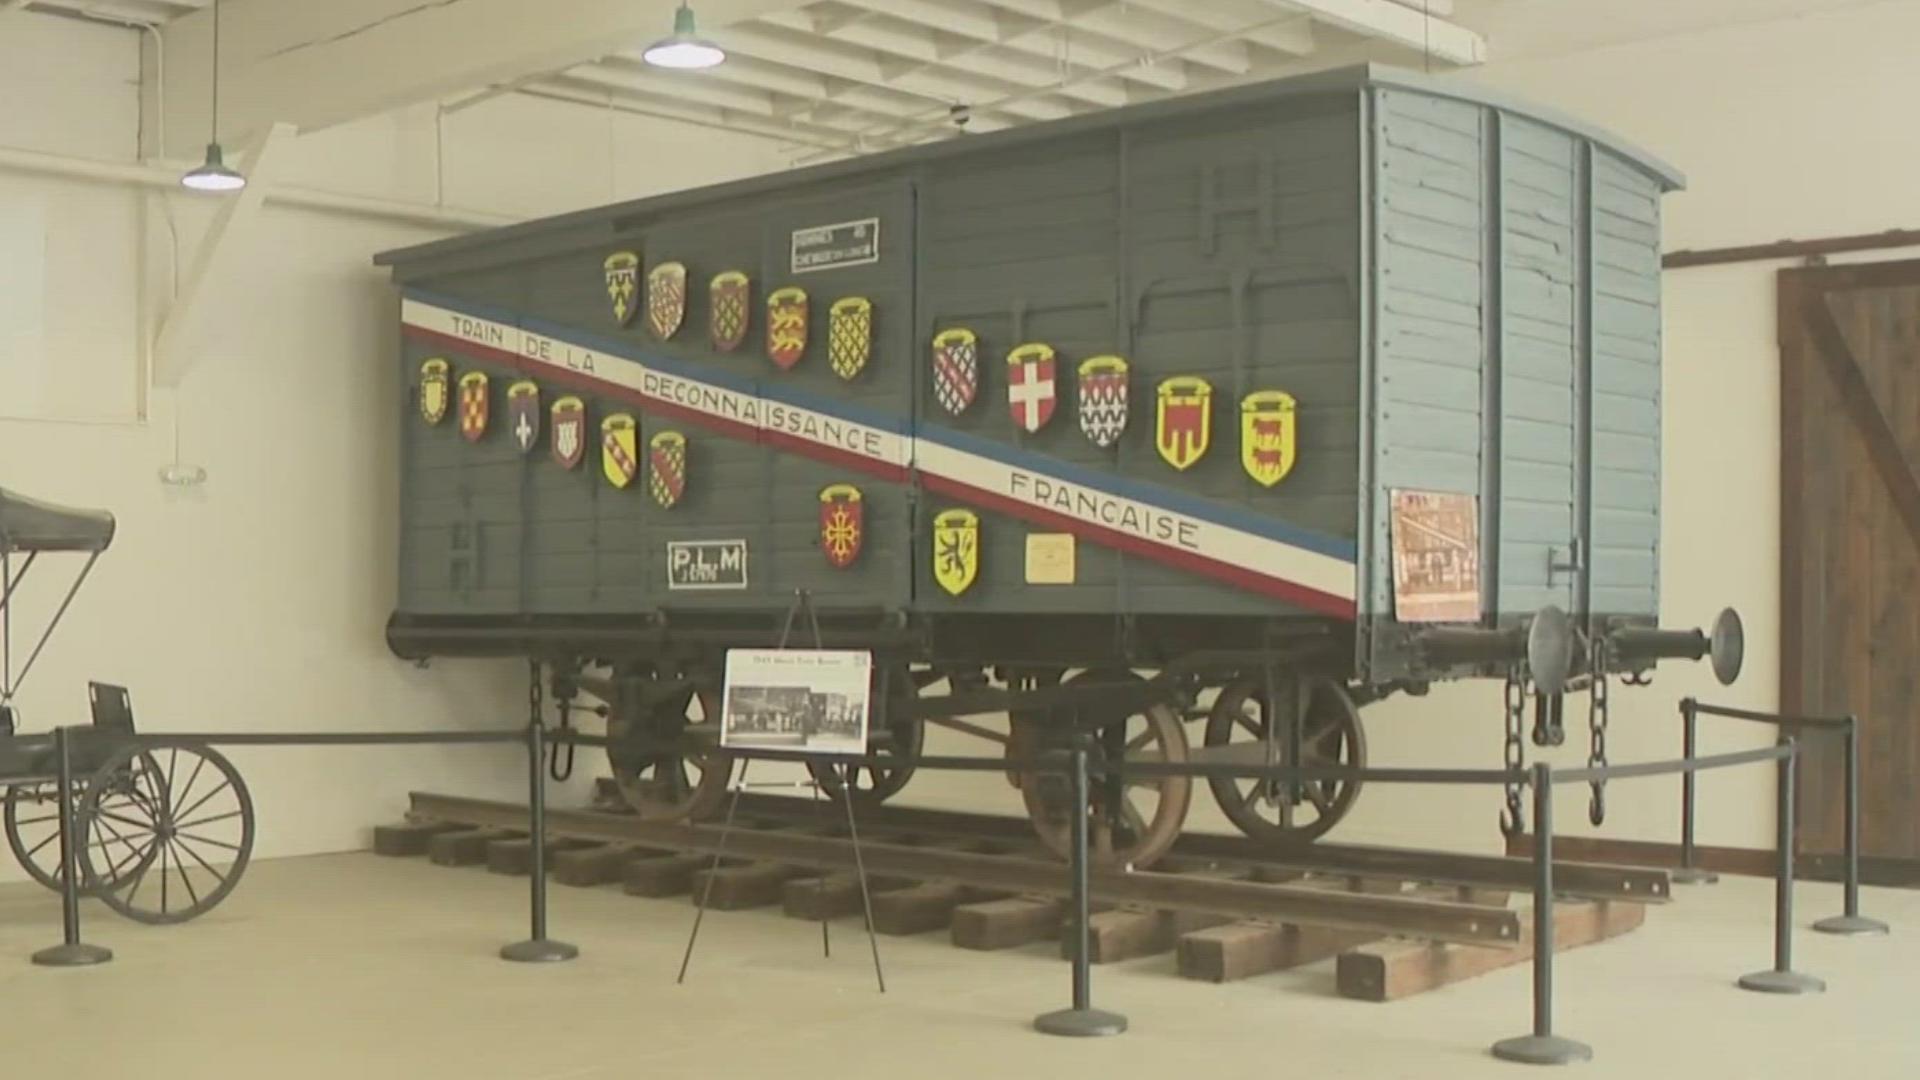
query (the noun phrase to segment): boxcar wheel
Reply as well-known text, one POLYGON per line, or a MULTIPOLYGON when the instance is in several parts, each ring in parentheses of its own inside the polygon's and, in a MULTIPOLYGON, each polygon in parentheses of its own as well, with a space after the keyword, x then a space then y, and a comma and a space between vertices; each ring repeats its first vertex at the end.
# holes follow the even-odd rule
POLYGON ((710 687, 700 686, 681 704, 676 701, 665 707, 669 713, 678 708, 680 715, 656 715, 650 719, 649 730, 630 731, 632 712, 616 704, 608 718, 607 735, 614 743, 608 750, 611 774, 627 805, 643 819, 652 821, 697 820, 710 816, 724 804, 734 759, 716 748, 689 753, 635 754, 623 750, 619 744, 624 738, 674 740, 686 726, 709 723, 717 728, 720 709, 720 694, 710 687))
POLYGON ((116 752, 89 779, 78 816, 91 840, 78 851, 84 879, 93 884, 93 893, 114 910, 141 923, 162 924, 185 922, 215 908, 236 886, 249 863, 254 836, 254 812, 248 788, 230 761, 210 747, 186 742, 161 742, 145 750, 129 747, 116 752))
MULTIPOLYGON (((828 762, 808 763, 809 772, 827 794, 838 800, 843 787, 841 776, 851 767, 854 803, 859 806, 877 806, 903 789, 914 774, 914 766, 858 765, 847 767, 828 762)), ((920 755, 924 742, 924 722, 906 714, 906 705, 917 697, 916 683, 910 670, 903 666, 892 670, 887 681, 889 699, 885 728, 893 736, 889 745, 876 751, 877 756, 911 758, 920 755)))
MULTIPOLYGON (((46 781, 10 786, 6 796, 4 814, 7 841, 18 862, 33 880, 50 889, 58 891, 64 878, 60 855, 58 814, 56 809, 57 783, 46 781)), ((76 865, 81 865, 78 848, 87 844, 87 832, 82 819, 75 817, 76 865)), ((120 868, 120 880, 140 869, 140 864, 130 864, 120 868)), ((83 893, 98 885, 83 875, 83 893)), ((111 843, 110 837, 103 841, 96 837, 95 843, 111 843)), ((83 798, 75 798, 76 812, 83 798)))
MULTIPOLYGON (((1250 838, 1277 843, 1306 843, 1324 835, 1347 814, 1360 792, 1359 782, 1319 781, 1302 784, 1298 804, 1288 800, 1285 786, 1251 778, 1213 777, 1208 780, 1216 801, 1227 818, 1250 838)), ((1282 700, 1304 697, 1301 765, 1366 766, 1365 740, 1358 709, 1342 684, 1321 676, 1305 676, 1304 694, 1295 694, 1299 676, 1285 675, 1275 681, 1282 700)), ((1244 679, 1221 689, 1207 720, 1204 742, 1207 748, 1245 748, 1237 755, 1206 754, 1207 760, 1232 760, 1254 765, 1269 763, 1264 750, 1272 718, 1261 679, 1244 679)), ((1287 739, 1276 739, 1270 764, 1289 764, 1287 739)))
MULTIPOLYGON (((1190 804, 1192 780, 1184 776, 1131 778, 1112 784, 1098 775, 1089 779, 1089 805, 1079 811, 1089 815, 1089 850, 1095 864, 1145 868, 1163 855, 1177 840, 1190 804)), ((1121 718, 1077 725, 1091 730, 1113 756, 1125 763, 1184 762, 1189 758, 1189 744, 1177 709, 1156 700, 1121 718)), ((1071 781, 1061 774, 1028 774, 1020 785, 1027 812, 1043 845, 1064 858, 1070 853, 1072 814, 1071 781)), ((1084 672, 1065 681, 1067 686, 1092 680, 1145 682, 1130 672, 1084 672)), ((1034 741, 1049 745, 1065 734, 1064 723, 1056 722, 1030 736, 1034 741)))

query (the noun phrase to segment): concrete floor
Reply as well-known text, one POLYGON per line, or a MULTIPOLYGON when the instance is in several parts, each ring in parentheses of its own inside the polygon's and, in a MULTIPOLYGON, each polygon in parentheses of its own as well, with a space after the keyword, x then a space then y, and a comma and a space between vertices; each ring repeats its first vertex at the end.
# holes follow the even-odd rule
MULTIPOLYGON (((694 910, 686 901, 640 901, 611 888, 552 890, 555 935, 583 946, 581 959, 558 966, 516 966, 495 959, 497 945, 524 933, 526 881, 363 854, 260 863, 220 910, 186 927, 142 927, 86 904, 86 937, 117 952, 105 968, 46 971, 26 958, 59 937, 57 902, 32 884, 0 888, 0 1013, 10 1074, 72 1077, 595 1080, 647 1076, 906 1078, 1098 1075, 1102 1080, 1252 1077, 1493 1077, 1537 1074, 1488 1057, 1487 1044, 1527 1028, 1529 979, 1524 965, 1403 1002, 1375 1006, 1335 996, 1330 963, 1220 987, 1177 979, 1169 955, 1095 970, 1095 1003, 1128 1013, 1134 1030, 1119 1038, 1084 1043, 1032 1034, 1029 1018, 1066 1002, 1069 970, 1040 946, 998 954, 969 953, 947 945, 944 934, 881 939, 889 992, 876 994, 866 944, 853 920, 835 924, 835 957, 821 958, 817 930, 771 911, 709 914, 686 986, 673 981, 694 910)), ((1797 966, 1830 981, 1826 995, 1784 999, 1734 990, 1733 977, 1770 963, 1770 882, 1733 878, 1688 892, 1628 937, 1559 957, 1559 1029, 1596 1047, 1587 1077, 1920 1077, 1920 892, 1867 891, 1866 910, 1895 924, 1892 938, 1846 940, 1808 932, 1796 935, 1797 966)), ((1838 906, 1835 887, 1809 884, 1799 891, 1803 922, 1838 906)))

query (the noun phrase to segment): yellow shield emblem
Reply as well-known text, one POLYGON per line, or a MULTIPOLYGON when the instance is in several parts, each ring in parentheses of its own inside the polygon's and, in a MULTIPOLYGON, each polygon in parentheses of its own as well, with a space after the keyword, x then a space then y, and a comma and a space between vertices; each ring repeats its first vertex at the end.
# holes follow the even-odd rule
POLYGON ((802 288, 788 286, 775 291, 767 297, 767 353, 770 359, 782 369, 790 369, 803 358, 808 338, 808 296, 802 288))
POLYGON ((731 352, 740 346, 745 339, 750 315, 749 307, 751 284, 747 275, 739 271, 725 271, 713 277, 709 286, 710 338, 714 349, 723 352, 731 352))
POLYGON ((1246 395, 1241 402, 1241 455, 1244 468, 1257 483, 1271 487, 1290 473, 1296 458, 1296 401, 1291 395, 1280 391, 1260 391, 1246 395))
POLYGON ((979 560, 977 515, 967 510, 953 509, 941 512, 934 518, 933 573, 938 584, 949 593, 956 596, 966 591, 976 579, 979 560))
POLYGON ((677 262, 666 262, 655 266, 647 276, 648 325, 655 337, 664 340, 672 338, 682 323, 686 305, 687 270, 684 264, 677 262))
POLYGON ((602 424, 602 452, 603 474, 614 487, 623 489, 631 484, 637 473, 637 424, 631 415, 622 413, 606 417, 602 424))
POLYGON ((630 322, 638 308, 637 298, 640 258, 638 254, 630 251, 615 252, 606 258, 603 265, 606 287, 615 317, 621 326, 626 326, 630 322))
POLYGON ((1159 384, 1156 396, 1156 448, 1161 457, 1173 468, 1184 471, 1201 459, 1209 448, 1211 433, 1211 385, 1199 377, 1183 376, 1166 379, 1159 384))
POLYGON ((445 418, 449 402, 449 388, 450 368, 446 359, 432 358, 422 363, 418 405, 421 415, 429 425, 437 425, 445 418))
POLYGON ((849 297, 837 301, 830 307, 829 340, 829 359, 832 370, 844 380, 851 380, 863 369, 870 355, 871 343, 872 309, 870 301, 861 297, 849 297))

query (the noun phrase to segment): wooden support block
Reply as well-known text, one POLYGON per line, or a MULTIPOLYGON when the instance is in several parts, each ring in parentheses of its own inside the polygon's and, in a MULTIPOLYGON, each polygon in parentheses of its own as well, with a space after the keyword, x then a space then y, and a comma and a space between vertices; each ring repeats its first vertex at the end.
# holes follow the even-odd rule
POLYGON ((1377 932, 1317 926, 1239 922, 1180 935, 1177 945, 1177 966, 1181 976, 1209 981, 1223 982, 1314 963, 1381 937, 1377 932))
POLYGON ((906 935, 946 928, 952 921, 954 910, 959 904, 997 898, 995 894, 962 885, 944 883, 926 883, 878 894, 873 897, 874 928, 877 932, 892 935, 906 935))
POLYGON ((823 876, 793 878, 783 883, 782 908, 788 916, 816 921, 860 913, 863 908, 858 878, 854 874, 837 873, 823 876))
POLYGON ((1017 897, 959 905, 952 911, 951 942, 958 947, 979 950, 997 950, 1057 937, 1066 905, 1059 899, 1017 897))
MULTIPOLYGON (((1395 939, 1342 953, 1337 968, 1338 989, 1343 997, 1376 1002, 1392 1001, 1532 959, 1532 919, 1530 913, 1523 915, 1519 946, 1511 948, 1470 946, 1395 939)), ((1554 904, 1554 948, 1562 951, 1625 934, 1645 921, 1645 905, 1614 901, 1565 901, 1554 904)))
POLYGON ((521 835, 510 830, 490 828, 478 828, 439 833, 429 837, 427 851, 430 860, 438 865, 463 866, 483 863, 487 859, 488 845, 499 840, 512 838, 521 835))
POLYGON ((623 874, 623 889, 628 894, 646 897, 670 897, 689 891, 694 873, 711 865, 711 858, 707 856, 684 854, 668 854, 634 859, 626 864, 623 874))
POLYGON ((376 826, 373 836, 373 850, 375 854, 386 856, 413 856, 427 854, 429 838, 443 833, 460 830, 464 827, 455 823, 428 821, 410 821, 399 824, 376 826))
MULTIPOLYGON (((1231 922, 1231 918, 1202 912, 1118 909, 1093 913, 1089 927, 1089 963, 1112 963, 1173 950, 1181 935, 1231 922)), ((1071 958, 1072 924, 1062 920, 1062 958, 1071 958)))
POLYGON ((716 870, 703 868, 694 872, 690 885, 690 894, 693 900, 715 910, 740 910, 770 905, 781 901, 784 886, 787 881, 804 873, 800 868, 775 864, 763 863, 744 866, 723 866, 716 870))
MULTIPOLYGON (((486 865, 490 872, 509 875, 527 875, 531 862, 531 840, 525 836, 492 841, 486 847, 486 865)), ((557 853, 595 846, 589 841, 553 837, 546 842, 543 854, 547 869, 551 869, 557 853)))
POLYGON ((584 887, 623 880, 626 864, 649 853, 647 850, 624 844, 607 844, 561 850, 551 855, 550 864, 555 882, 571 886, 584 887))

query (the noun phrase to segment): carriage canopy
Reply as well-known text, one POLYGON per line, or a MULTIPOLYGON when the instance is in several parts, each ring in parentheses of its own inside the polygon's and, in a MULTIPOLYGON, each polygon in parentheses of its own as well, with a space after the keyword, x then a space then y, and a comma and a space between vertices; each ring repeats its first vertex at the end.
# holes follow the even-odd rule
POLYGON ((109 546, 115 531, 115 518, 106 511, 71 508, 40 501, 0 488, 0 552, 101 552, 109 546))

